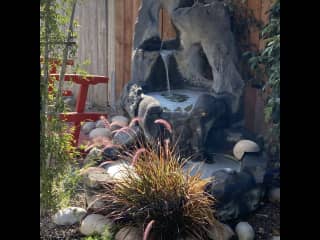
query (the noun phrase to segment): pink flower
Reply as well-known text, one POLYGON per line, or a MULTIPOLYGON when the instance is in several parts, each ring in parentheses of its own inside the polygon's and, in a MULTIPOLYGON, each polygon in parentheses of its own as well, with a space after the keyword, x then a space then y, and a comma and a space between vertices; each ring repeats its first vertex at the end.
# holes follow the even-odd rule
POLYGON ((153 122, 157 124, 162 124, 171 134, 172 132, 172 128, 169 122, 163 119, 158 119, 153 122))
POLYGON ((141 148, 139 149, 138 149, 133 157, 132 164, 130 165, 134 166, 137 160, 141 153, 146 152, 146 149, 145 148, 141 148))

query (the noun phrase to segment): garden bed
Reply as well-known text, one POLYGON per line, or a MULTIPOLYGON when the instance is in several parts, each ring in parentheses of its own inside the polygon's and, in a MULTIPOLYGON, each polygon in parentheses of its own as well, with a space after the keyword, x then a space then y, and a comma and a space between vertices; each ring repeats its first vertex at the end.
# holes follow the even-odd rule
MULTIPOLYGON (((280 236, 280 203, 271 203, 269 202, 257 210, 254 214, 247 219, 243 219, 244 221, 248 221, 253 228, 255 232, 255 240, 270 240, 274 236, 280 236)), ((40 219, 40 239, 45 240, 56 240, 60 239, 75 240, 79 240, 86 237, 79 232, 79 228, 80 224, 75 224, 71 226, 57 226, 52 222, 51 217, 47 215, 40 219)), ((83 207, 85 206, 84 195, 85 194, 79 193, 73 201, 72 206, 83 207)))

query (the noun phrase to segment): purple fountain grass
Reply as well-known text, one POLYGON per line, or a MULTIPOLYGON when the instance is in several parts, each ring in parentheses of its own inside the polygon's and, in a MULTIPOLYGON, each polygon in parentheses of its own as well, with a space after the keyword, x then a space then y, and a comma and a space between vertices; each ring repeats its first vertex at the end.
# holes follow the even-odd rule
POLYGON ((112 131, 113 134, 116 134, 120 132, 123 132, 131 136, 131 137, 135 137, 133 136, 137 134, 136 133, 135 130, 134 130, 128 126, 124 126, 126 127, 121 127, 123 128, 119 129, 112 131))
MULTIPOLYGON (((103 193, 98 197, 104 205, 96 212, 106 216, 121 225, 138 226, 144 230, 143 239, 146 240, 152 236, 156 239, 174 239, 180 237, 190 236, 200 240, 208 239, 207 229, 216 224, 212 208, 215 202, 214 198, 205 192, 206 186, 210 183, 211 179, 201 179, 201 174, 199 173, 192 176, 184 173, 183 166, 187 159, 181 159, 179 155, 171 149, 169 140, 167 140, 167 150, 164 145, 158 146, 148 143, 143 147, 133 150, 127 149, 128 153, 125 157, 129 156, 132 160, 132 163, 125 172, 126 177, 105 184, 103 193)), ((100 165, 108 164, 106 162, 100 165)))
POLYGON ((99 137, 95 137, 91 142, 89 142, 87 147, 85 148, 85 152, 86 152, 93 148, 94 147, 101 147, 106 146, 112 144, 112 143, 111 139, 103 136, 97 136, 99 137))
POLYGON ((167 121, 163 119, 158 119, 154 121, 154 123, 163 125, 165 128, 166 129, 170 132, 171 135, 173 131, 172 130, 171 124, 167 121))
POLYGON ((136 117, 132 119, 129 124, 130 127, 134 126, 136 123, 140 123, 141 122, 141 118, 137 117, 136 117))
POLYGON ((143 235, 143 240, 147 240, 148 238, 153 225, 156 223, 154 222, 156 221, 152 220, 148 223, 143 235))
POLYGON ((140 148, 140 150, 139 148, 133 156, 132 160, 132 164, 130 165, 134 166, 136 163, 136 162, 140 155, 141 154, 144 152, 146 152, 146 149, 144 148, 140 148))

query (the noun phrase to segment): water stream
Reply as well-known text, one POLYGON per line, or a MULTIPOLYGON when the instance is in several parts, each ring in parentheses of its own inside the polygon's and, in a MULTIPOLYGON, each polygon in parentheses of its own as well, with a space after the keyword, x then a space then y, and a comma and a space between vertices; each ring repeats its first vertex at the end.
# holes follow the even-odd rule
POLYGON ((168 94, 170 97, 171 93, 170 81, 169 74, 169 69, 168 69, 170 57, 171 56, 173 52, 169 50, 160 50, 160 54, 164 64, 165 68, 166 75, 167 89, 168 94))

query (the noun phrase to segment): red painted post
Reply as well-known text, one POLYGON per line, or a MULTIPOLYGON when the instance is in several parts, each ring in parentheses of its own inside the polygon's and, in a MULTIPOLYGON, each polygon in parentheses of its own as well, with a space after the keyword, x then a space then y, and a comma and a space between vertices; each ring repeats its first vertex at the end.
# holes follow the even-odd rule
POLYGON ((81 84, 80 87, 78 95, 78 100, 76 106, 76 112, 81 113, 83 113, 85 109, 85 105, 87 96, 87 93, 89 85, 87 84, 81 84))
MULTIPOLYGON (((85 109, 85 105, 87 96, 87 93, 89 85, 87 84, 81 84, 80 87, 77 100, 76 107, 76 112, 79 113, 83 113, 85 109)), ((74 136, 76 143, 76 147, 78 144, 79 137, 80 135, 81 125, 81 121, 79 120, 78 119, 75 123, 75 127, 74 136)))
MULTIPOLYGON (((104 76, 92 75, 86 77, 76 74, 65 74, 64 81, 71 81, 75 83, 80 85, 79 94, 78 92, 76 107, 76 112, 64 113, 60 114, 60 119, 67 122, 73 122, 75 126, 75 130, 73 134, 75 146, 78 146, 79 139, 81 128, 81 122, 88 120, 97 121, 101 115, 106 117, 109 115, 95 112, 85 113, 85 107, 86 101, 89 85, 94 85, 99 83, 103 83, 108 84, 109 78, 104 76)), ((56 65, 50 70, 50 82, 53 82, 53 80, 59 81, 59 74, 56 73, 56 65)), ((64 96, 68 96, 72 95, 72 92, 66 89, 63 93, 64 96)), ((50 59, 55 64, 60 64, 60 60, 50 59)), ((66 65, 73 65, 73 60, 69 60, 66 65)), ((53 91, 51 87, 49 87, 49 91, 53 91)), ((43 59, 40 60, 43 61, 43 59)))

